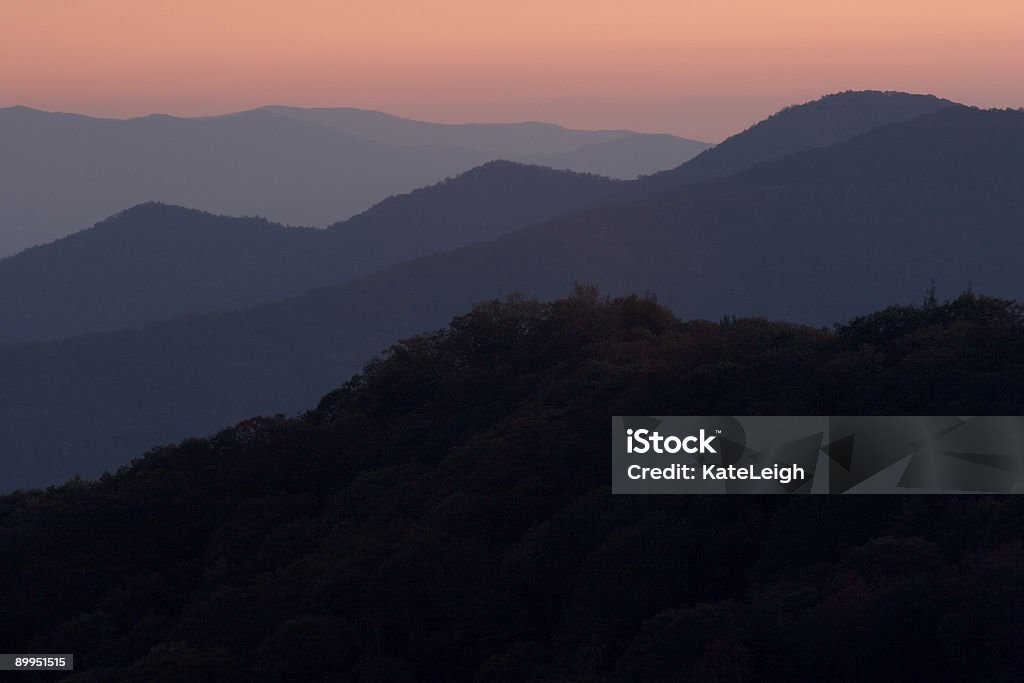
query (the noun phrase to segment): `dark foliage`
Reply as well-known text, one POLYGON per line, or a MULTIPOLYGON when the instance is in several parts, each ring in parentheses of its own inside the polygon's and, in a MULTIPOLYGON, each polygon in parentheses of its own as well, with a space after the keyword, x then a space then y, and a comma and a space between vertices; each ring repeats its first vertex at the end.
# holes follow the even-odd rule
POLYGON ((216 435, 154 450, 113 476, 0 497, 0 640, 10 651, 74 651, 77 670, 68 681, 395 680, 558 681, 1020 680, 1023 501, 1020 497, 710 498, 674 496, 611 497, 609 490, 609 418, 615 414, 1020 414, 1024 409, 1024 314, 1018 304, 966 294, 952 302, 886 309, 830 331, 756 319, 682 323, 650 298, 601 299, 594 288, 578 287, 569 298, 547 304, 516 298, 479 305, 442 331, 405 340, 298 419, 252 418, 216 435))

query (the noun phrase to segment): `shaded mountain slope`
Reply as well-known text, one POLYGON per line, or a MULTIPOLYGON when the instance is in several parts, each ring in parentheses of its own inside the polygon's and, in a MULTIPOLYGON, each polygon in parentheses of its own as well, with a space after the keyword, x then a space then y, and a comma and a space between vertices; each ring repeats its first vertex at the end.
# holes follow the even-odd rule
POLYGON ((585 289, 551 305, 516 300, 483 304, 439 332, 406 340, 299 419, 251 419, 204 439, 155 450, 114 476, 0 498, 0 640, 18 652, 75 651, 75 671, 66 681, 437 680, 540 681, 814 680, 848 662, 863 679, 1011 680, 1022 664, 1015 606, 1024 582, 1024 497, 910 496, 612 496, 609 491, 609 416, 680 414, 1020 414, 1024 407, 1024 318, 1018 305, 969 295, 942 305, 890 308, 828 332, 764 319, 683 323, 649 300, 634 297, 605 303, 585 289))
POLYGON ((154 200, 234 215, 262 215, 272 220, 301 225, 322 225, 361 211, 391 194, 422 186, 489 160, 489 154, 463 148, 401 147, 363 140, 338 129, 300 122, 263 110, 209 119, 188 119, 157 115, 127 120, 108 120, 14 108, 0 110, 0 143, 5 151, 0 163, 0 181, 7 193, 0 214, 0 257, 31 245, 44 243, 134 204, 154 200))
POLYGON ((0 418, 6 455, 2 478, 9 486, 57 480, 76 471, 91 473, 122 462, 150 445, 206 432, 251 414, 296 411, 355 371, 376 350, 415 331, 435 328, 476 301, 518 291, 547 298, 567 291, 575 280, 599 283, 613 293, 651 290, 682 316, 710 318, 754 314, 827 325, 886 303, 919 299, 934 277, 940 292, 960 292, 972 282, 981 291, 1016 298, 1024 288, 1017 261, 1024 248, 1024 113, 953 108, 906 123, 881 128, 840 145, 804 153, 721 180, 677 190, 658 199, 582 213, 518 231, 495 241, 405 263, 348 284, 313 291, 292 299, 241 311, 152 325, 140 331, 92 336, 58 343, 6 346, 0 354, 0 418))
POLYGON ((392 197, 357 216, 329 227, 324 241, 335 250, 337 270, 361 274, 374 271, 386 265, 479 242, 485 242, 529 224, 595 207, 616 199, 629 184, 593 174, 584 174, 505 161, 489 163, 453 178, 403 195, 392 197))
POLYGON ((788 107, 720 143, 677 168, 659 173, 644 179, 647 191, 662 190, 688 183, 727 175, 750 167, 756 164, 777 159, 808 149, 824 147, 848 140, 877 127, 905 121, 952 106, 961 106, 953 102, 932 96, 898 92, 849 91, 828 95, 813 101, 788 107))
MULTIPOLYGON (((644 178, 641 182, 617 183, 506 163, 485 165, 455 179, 386 200, 319 237, 307 231, 276 231, 265 225, 247 235, 244 226, 258 223, 216 218, 169 207, 133 209, 80 234, 0 262, 0 342, 65 337, 78 333, 134 326, 179 315, 243 306, 296 294, 313 287, 342 282, 396 262, 492 238, 519 226, 598 204, 637 199, 796 151, 845 139, 869 127, 951 104, 943 99, 897 93, 862 92, 833 95, 783 111, 669 173, 644 178)), ((264 126, 281 125, 274 117, 285 115, 362 135, 411 143, 491 145, 494 150, 573 149, 574 166, 600 171, 607 156, 626 161, 634 148, 667 159, 680 153, 678 140, 669 136, 630 136, 627 131, 602 131, 601 142, 575 147, 596 134, 540 124, 450 126, 417 122, 360 110, 302 110, 267 108, 236 116, 208 119, 204 125, 238 126, 231 121, 245 119, 264 126)), ((77 126, 94 127, 103 122, 71 116, 77 126)), ((145 128, 154 122, 135 119, 121 124, 145 128)), ((172 119, 163 123, 188 127, 200 123, 172 119)), ((540 160, 556 164, 558 156, 547 155, 540 160)))
POLYGON ((446 181, 383 201, 366 212, 325 230, 288 228, 256 218, 230 218, 151 202, 122 212, 86 230, 0 261, 0 342, 62 338, 85 332, 119 329, 186 314, 242 307, 289 296, 317 287, 347 281, 400 261, 493 238, 527 224, 599 204, 618 191, 621 184, 604 178, 506 162, 491 162, 446 181))
POLYGON ((67 337, 91 330, 108 330, 140 324, 152 319, 239 306, 258 300, 272 299, 323 283, 315 263, 312 274, 300 266, 322 241, 319 230, 288 228, 256 218, 233 218, 149 202, 124 211, 92 227, 42 247, 30 249, 0 262, 0 341, 67 337))

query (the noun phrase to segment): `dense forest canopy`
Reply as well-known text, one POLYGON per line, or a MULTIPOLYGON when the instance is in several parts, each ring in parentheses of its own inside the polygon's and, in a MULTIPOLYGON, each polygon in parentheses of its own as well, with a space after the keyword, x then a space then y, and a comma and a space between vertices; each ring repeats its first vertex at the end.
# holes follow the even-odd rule
POLYGON ((889 680, 1017 680, 1024 662, 1021 647, 1024 500, 1018 497, 761 497, 611 496, 609 485, 609 418, 616 414, 1016 414, 1024 412, 1024 313, 1017 303, 968 294, 951 301, 892 307, 827 330, 752 318, 681 322, 651 297, 602 298, 594 288, 582 287, 552 304, 514 297, 477 306, 442 330, 403 340, 299 418, 255 417, 208 438, 154 450, 114 475, 0 497, 0 641, 11 651, 76 653, 76 671, 67 681, 386 680, 575 681, 889 680))

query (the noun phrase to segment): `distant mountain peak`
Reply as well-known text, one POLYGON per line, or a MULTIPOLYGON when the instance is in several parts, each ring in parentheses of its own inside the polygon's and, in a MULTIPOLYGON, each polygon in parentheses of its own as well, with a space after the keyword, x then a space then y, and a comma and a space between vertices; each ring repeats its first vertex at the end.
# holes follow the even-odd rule
POLYGON ((819 114, 826 111, 837 112, 836 107, 851 107, 858 113, 876 110, 880 116, 890 116, 895 108, 903 107, 913 112, 923 109, 933 110, 957 105, 957 103, 931 94, 920 94, 897 91, 859 90, 847 90, 824 95, 816 99, 801 103, 789 105, 747 129, 748 130, 764 125, 775 119, 792 115, 796 113, 812 113, 819 114))
POLYGON ((644 179, 649 187, 665 189, 736 172, 762 162, 781 158, 803 150, 825 147, 848 140, 877 127, 906 121, 950 107, 963 107, 957 103, 928 94, 915 94, 893 91, 851 90, 829 94, 808 102, 788 106, 694 157, 677 168, 652 175, 644 179))
POLYGON ((139 203, 117 212, 100 222, 101 223, 130 220, 138 218, 172 214, 186 217, 215 215, 204 211, 158 201, 151 200, 139 203))
POLYGON ((453 179, 464 178, 471 178, 477 176, 492 175, 496 173, 505 174, 517 173, 531 176, 563 174, 578 175, 590 175, 576 171, 556 169, 543 165, 504 159, 495 159, 456 175, 453 179))

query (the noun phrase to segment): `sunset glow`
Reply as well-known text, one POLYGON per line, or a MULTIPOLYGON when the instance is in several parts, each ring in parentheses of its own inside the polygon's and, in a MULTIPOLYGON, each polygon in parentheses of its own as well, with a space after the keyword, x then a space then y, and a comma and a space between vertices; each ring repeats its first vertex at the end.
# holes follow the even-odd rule
POLYGON ((146 0, 1 0, 0 9, 0 104, 119 117, 159 112, 186 115, 222 113, 270 103, 373 108, 415 118, 443 121, 547 120, 576 127, 630 127, 716 141, 785 105, 843 89, 886 89, 926 92, 981 106, 1024 106, 1024 5, 1018 0, 933 0, 841 2, 837 0, 638 0, 631 2, 600 0, 522 0, 512 3, 447 0, 435 3, 401 0, 338 2, 334 0, 146 0))

